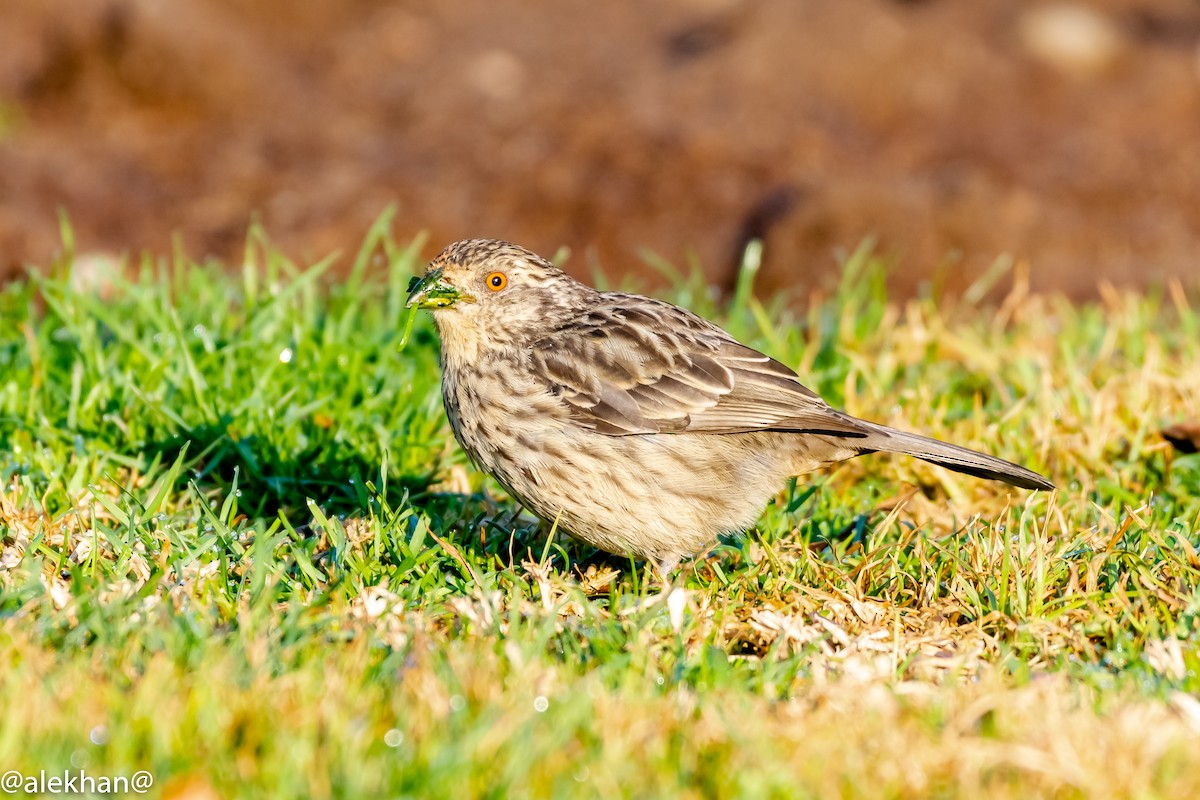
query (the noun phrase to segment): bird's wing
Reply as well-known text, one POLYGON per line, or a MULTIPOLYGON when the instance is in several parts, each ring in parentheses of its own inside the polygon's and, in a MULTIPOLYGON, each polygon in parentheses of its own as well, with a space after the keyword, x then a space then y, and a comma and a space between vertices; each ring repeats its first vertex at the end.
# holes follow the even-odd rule
POLYGON ((638 295, 605 294, 606 301, 536 342, 531 349, 531 369, 561 399, 576 422, 607 435, 696 432, 717 434, 769 430, 825 433, 865 438, 871 431, 856 420, 829 407, 819 396, 801 384, 795 373, 782 364, 734 340, 730 335, 689 311, 638 295))

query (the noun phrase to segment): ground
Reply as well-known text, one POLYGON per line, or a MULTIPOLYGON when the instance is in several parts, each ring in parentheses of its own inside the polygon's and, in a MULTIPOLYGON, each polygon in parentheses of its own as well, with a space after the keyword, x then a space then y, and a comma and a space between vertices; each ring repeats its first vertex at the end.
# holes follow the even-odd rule
POLYGON ((929 0, 671 0, 651 5, 539 0, 524 2, 7 0, 0 32, 0 273, 27 275, 0 287, 0 789, 22 791, 41 774, 152 778, 150 795, 171 798, 448 796, 1181 797, 1200 796, 1200 456, 1191 453, 1200 401, 1200 320, 1195 261, 1200 230, 1200 8, 1186 0, 1101 0, 1088 4, 929 0), (425 317, 402 349, 405 285, 433 250, 456 237, 502 235, 552 255, 567 247, 574 273, 637 280, 794 367, 838 408, 1026 463, 1056 481, 1056 493, 1024 493, 903 458, 864 457, 781 488, 755 527, 683 565, 678 604, 649 604, 657 582, 645 566, 603 556, 530 517, 467 463, 448 432, 438 397, 437 342, 425 317), (743 256, 753 238, 766 241, 760 273, 743 256))
POLYGON ((1195 410, 1200 382, 1199 300, 1176 284, 1159 294, 1107 291, 1099 302, 1078 303, 1030 292, 1019 271, 1001 281, 998 302, 887 299, 880 260, 862 249, 840 267, 837 290, 825 300, 757 299, 747 272, 732 303, 715 303, 699 274, 681 281, 668 294, 801 371, 810 385, 851 413, 985 450, 1045 472, 1059 490, 1030 494, 904 458, 864 457, 781 488, 752 532, 719 543, 680 570, 681 604, 651 605, 653 571, 597 553, 523 514, 492 482, 469 467, 448 432, 438 397, 437 342, 425 316, 401 350, 405 290, 420 249, 389 238, 383 218, 343 278, 328 279, 329 263, 297 269, 255 232, 242 270, 190 262, 181 252, 97 287, 69 252, 43 276, 0 291, 0 404, 0 777, 149 775, 160 797, 598 796, 999 798, 1188 797, 1200 794, 1200 537, 1200 455, 1179 456, 1155 431, 1195 410))
POLYGON ((300 263, 353 249, 380 210, 395 203, 400 236, 430 231, 423 256, 456 239, 484 235, 508 238, 548 254, 570 246, 575 274, 644 272, 647 249, 678 265, 694 252, 713 284, 729 288, 745 240, 767 239, 762 289, 825 286, 834 280, 838 259, 869 235, 898 266, 891 278, 894 291, 967 287, 998 258, 1029 260, 1033 287, 1094 296, 1101 280, 1132 286, 1195 274, 1200 246, 1200 7, 1188 0, 1098 0, 1089 4, 929 0, 756 0, 683 0, 637 5, 554 0, 521 3, 262 0, 251 4, 217 0, 7 0, 0 47, 0 271, 47 262, 59 247, 59 211, 71 215, 81 253, 166 253, 178 238, 188 252, 236 262, 251 215, 300 263))

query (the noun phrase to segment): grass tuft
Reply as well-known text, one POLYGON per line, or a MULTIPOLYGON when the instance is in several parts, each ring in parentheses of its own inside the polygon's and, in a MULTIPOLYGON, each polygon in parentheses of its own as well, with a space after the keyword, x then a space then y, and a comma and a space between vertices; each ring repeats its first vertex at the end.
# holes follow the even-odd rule
POLYGON ((1051 474, 1059 492, 1026 494, 902 458, 866 457, 786 487, 747 536, 729 539, 685 567, 683 614, 637 603, 656 589, 635 564, 601 555, 525 515, 467 464, 448 432, 439 401, 436 337, 424 317, 401 353, 405 295, 421 243, 394 243, 385 214, 340 280, 329 277, 334 258, 300 269, 253 228, 240 272, 176 255, 115 268, 73 254, 0 292, 0 696, 0 765, 22 771, 153 772, 162 795, 209 791, 228 797, 425 795, 1025 796, 1189 796, 1200 792, 1200 621, 1200 456, 1176 457, 1156 432, 1200 410, 1200 314, 1181 287, 1140 295, 1109 289, 1092 305, 1029 293, 1020 269, 1003 262, 962 300, 889 300, 881 263, 867 244, 846 258, 840 282, 809 298, 756 298, 754 249, 726 307, 697 278, 674 271, 679 300, 797 369, 814 389, 851 413, 994 453, 1051 474), (1013 288, 997 307, 982 299, 1009 274, 1013 288))

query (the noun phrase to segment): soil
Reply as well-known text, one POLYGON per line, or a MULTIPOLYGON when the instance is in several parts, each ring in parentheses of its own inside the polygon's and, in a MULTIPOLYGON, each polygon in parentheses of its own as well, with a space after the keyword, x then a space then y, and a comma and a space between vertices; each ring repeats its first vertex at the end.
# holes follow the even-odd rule
POLYGON ((371 221, 392 203, 401 239, 429 230, 428 255, 454 239, 477 235, 511 239, 548 255, 567 245, 575 273, 644 271, 647 250, 678 264, 695 257, 716 284, 729 286, 738 254, 748 238, 765 238, 764 288, 826 285, 843 254, 869 236, 895 263, 894 287, 907 293, 932 284, 960 290, 1002 255, 1029 262, 1033 287, 1091 295, 1102 280, 1130 286, 1200 276, 1200 4, 1193 0, 1095 0, 1084 5, 986 0, 666 0, 647 4, 555 0, 394 0, 6 0, 0 27, 0 273, 50 261, 59 246, 59 211, 68 213, 80 250, 101 253, 169 252, 176 235, 188 253, 237 261, 253 218, 298 262, 356 249, 371 221))

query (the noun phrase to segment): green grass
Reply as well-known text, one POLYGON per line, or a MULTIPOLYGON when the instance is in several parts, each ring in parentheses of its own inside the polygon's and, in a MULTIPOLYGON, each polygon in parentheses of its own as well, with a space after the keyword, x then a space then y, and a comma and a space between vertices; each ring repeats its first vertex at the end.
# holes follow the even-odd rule
POLYGON ((109 278, 72 256, 0 293, 0 772, 153 773, 152 797, 586 796, 973 797, 1195 796, 1200 790, 1200 457, 1172 457, 1157 428, 1200 414, 1200 318, 1181 289, 1140 295, 1108 291, 1093 305, 1028 294, 1019 276, 1001 301, 889 301, 880 264, 865 248, 847 258, 840 282, 811 297, 756 301, 747 275, 729 308, 717 304, 699 279, 681 275, 671 296, 798 369, 812 387, 849 412, 993 452, 1050 473, 1061 491, 1031 495, 902 458, 866 457, 785 488, 749 535, 724 542, 681 570, 688 601, 680 616, 637 603, 657 589, 641 566, 600 555, 526 516, 465 462, 442 417, 435 334, 423 317, 404 351, 398 349, 415 249, 392 242, 383 218, 351 265, 294 268, 255 231, 240 273, 185 258, 148 259, 109 278))

